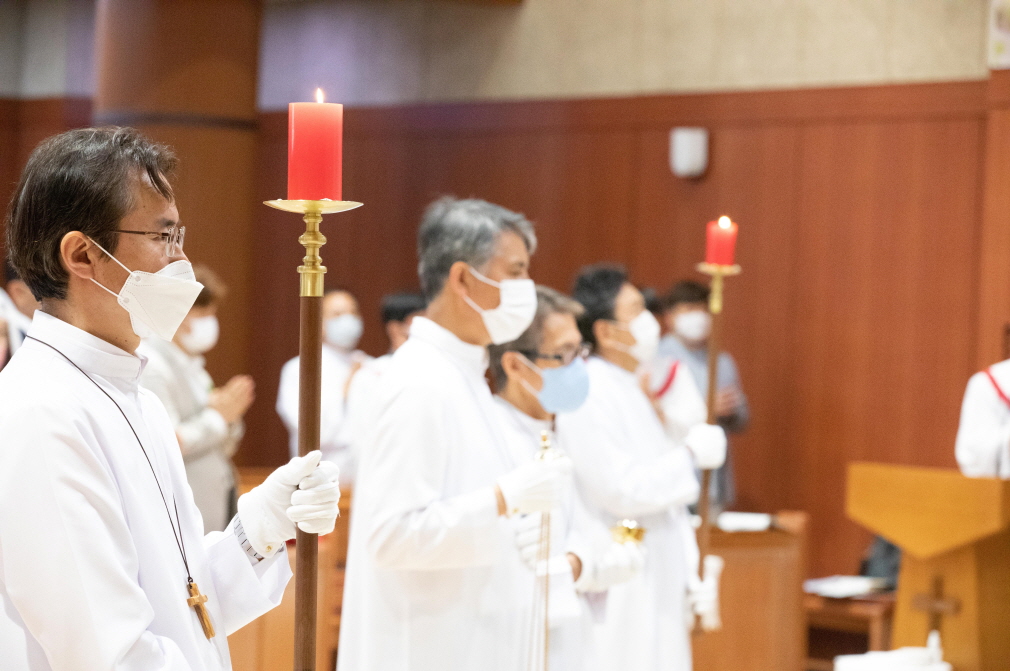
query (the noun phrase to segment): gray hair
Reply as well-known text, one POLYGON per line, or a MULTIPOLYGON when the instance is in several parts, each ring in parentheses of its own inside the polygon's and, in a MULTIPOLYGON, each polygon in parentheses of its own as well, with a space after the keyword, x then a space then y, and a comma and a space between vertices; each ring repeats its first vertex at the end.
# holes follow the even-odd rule
POLYGON ((479 271, 492 259, 500 234, 511 230, 522 238, 529 253, 535 253, 537 242, 532 223, 522 215, 497 205, 478 199, 457 199, 446 196, 432 203, 424 213, 418 235, 418 272, 423 294, 429 302, 440 294, 453 264, 462 260, 479 271))
POLYGON ((490 371, 495 390, 499 392, 505 388, 507 381, 502 362, 503 355, 510 350, 522 353, 529 358, 529 354, 540 351, 543 341, 543 331, 546 320, 553 314, 567 314, 579 320, 585 310, 581 304, 553 289, 538 285, 536 289, 537 299, 537 309, 533 320, 528 329, 513 342, 488 346, 490 371))

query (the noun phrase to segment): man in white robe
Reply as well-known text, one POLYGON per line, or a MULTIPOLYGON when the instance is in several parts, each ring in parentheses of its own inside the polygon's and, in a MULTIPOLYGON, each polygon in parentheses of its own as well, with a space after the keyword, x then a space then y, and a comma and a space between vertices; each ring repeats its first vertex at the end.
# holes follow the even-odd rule
POLYGON ((593 346, 594 354, 587 363, 591 386, 588 399, 578 410, 558 416, 558 428, 575 464, 576 484, 591 510, 608 527, 627 517, 645 528, 646 561, 640 577, 609 589, 606 619, 598 638, 603 667, 636 671, 685 671, 691 668, 690 630, 693 610, 688 587, 698 567, 698 549, 687 508, 700 494, 692 453, 725 455, 725 435, 721 428, 705 425, 691 429, 685 444, 674 444, 668 436, 636 373, 641 364, 654 359, 660 327, 622 268, 600 265, 582 270, 572 295, 586 310, 578 322, 584 339, 593 346))
POLYGON ((566 458, 547 463, 531 460, 515 468, 484 376, 488 365, 487 345, 516 339, 532 321, 537 299, 527 270, 536 241, 531 223, 518 214, 483 201, 445 198, 427 208, 418 234, 419 274, 428 305, 426 316, 413 319, 408 340, 394 355, 382 386, 376 420, 364 439, 355 492, 343 606, 337 671, 522 671, 527 661, 533 582, 516 546, 516 531, 509 517, 558 508, 570 483, 571 464, 566 458))
MULTIPOLYGON (((588 395, 589 381, 585 371, 585 351, 575 318, 583 312, 580 304, 546 287, 537 287, 537 312, 532 325, 516 341, 489 348, 492 375, 497 391, 496 400, 504 432, 517 464, 527 461, 539 451, 543 431, 550 437, 552 448, 565 454, 565 437, 554 432, 555 414, 576 410, 588 395)), ((602 671, 593 633, 594 623, 603 620, 607 588, 632 579, 643 569, 644 553, 636 542, 619 543, 612 538, 611 530, 587 511, 578 493, 573 490, 565 503, 562 516, 554 515, 550 524, 559 537, 551 539, 551 555, 547 563, 550 579, 548 611, 550 623, 550 670, 555 671, 602 671)), ((530 515, 530 531, 522 548, 527 563, 542 575, 544 569, 536 560, 540 542, 540 515, 530 515)))
POLYGON ((955 454, 962 473, 971 477, 993 477, 1010 479, 1010 359, 993 365, 970 378, 963 399, 955 447, 955 454))
POLYGON ((332 530, 340 491, 332 465, 318 466, 318 451, 281 467, 239 501, 239 513, 226 531, 206 534, 189 488, 172 425, 160 401, 137 383, 146 361, 135 353, 142 333, 171 337, 200 290, 182 250, 182 232, 167 175, 175 164, 169 148, 152 144, 132 129, 73 130, 43 142, 30 157, 8 213, 7 249, 15 266, 41 304, 22 347, 0 374, 0 666, 5 671, 215 671, 231 669, 226 636, 278 603, 291 572, 282 549, 297 525, 309 532, 332 530), (206 609, 214 633, 204 627, 193 603, 206 609))
MULTIPOLYGON (((340 434, 345 418, 346 387, 354 371, 371 357, 356 349, 363 331, 358 302, 352 294, 343 290, 327 291, 322 301, 324 338, 322 351, 320 448, 324 459, 338 465, 346 485, 351 474, 347 446, 342 440, 340 434)), ((291 456, 297 454, 298 447, 297 436, 298 423, 299 357, 295 356, 284 364, 281 374, 276 409, 289 432, 290 439, 289 446, 291 456)))

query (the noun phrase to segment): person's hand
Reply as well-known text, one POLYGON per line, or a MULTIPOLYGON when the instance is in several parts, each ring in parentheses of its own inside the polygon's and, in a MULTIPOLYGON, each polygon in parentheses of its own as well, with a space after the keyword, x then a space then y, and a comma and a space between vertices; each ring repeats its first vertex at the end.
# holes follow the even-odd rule
POLYGON ((704 578, 700 580, 694 575, 689 579, 688 600, 692 621, 697 615, 702 631, 709 632, 721 629, 721 621, 719 603, 719 586, 721 574, 724 566, 724 561, 721 557, 714 555, 708 555, 703 558, 703 568, 704 578))
POLYGON ((716 417, 723 418, 731 417, 737 414, 742 404, 742 394, 737 386, 733 385, 717 391, 716 396, 715 403, 716 417))
MULTIPOLYGON (((541 550, 542 514, 537 513, 512 517, 512 525, 515 532, 515 540, 516 546, 524 563, 532 569, 536 568, 537 560, 541 550)), ((550 547, 552 556, 559 555, 563 540, 563 526, 561 522, 561 515, 556 513, 550 516, 550 547)))
POLYGON ((725 462, 727 451, 727 441, 726 434, 723 428, 717 425, 699 424, 690 428, 684 440, 686 445, 693 454, 696 466, 702 470, 710 470, 720 468, 725 462))
POLYGON ((582 572, 575 585, 576 589, 581 592, 598 592, 607 590, 611 586, 630 581, 640 574, 644 566, 645 560, 645 548, 638 542, 629 541, 623 543, 613 542, 605 553, 594 561, 586 559, 582 560, 582 572))
POLYGON ((238 499, 238 514, 250 544, 261 555, 272 554, 288 540, 294 538, 296 527, 308 533, 328 534, 334 527, 339 508, 340 490, 338 480, 339 468, 330 462, 320 461, 321 453, 317 450, 303 456, 294 458, 271 473, 264 482, 238 499))
POLYGON ((241 419, 252 404, 255 397, 255 383, 250 375, 239 375, 233 377, 224 385, 211 391, 208 406, 216 411, 230 424, 241 419))
POLYGON ((571 490, 573 465, 568 457, 562 456, 548 461, 532 460, 499 477, 496 483, 497 491, 504 501, 506 514, 520 514, 549 511, 560 506, 571 490))

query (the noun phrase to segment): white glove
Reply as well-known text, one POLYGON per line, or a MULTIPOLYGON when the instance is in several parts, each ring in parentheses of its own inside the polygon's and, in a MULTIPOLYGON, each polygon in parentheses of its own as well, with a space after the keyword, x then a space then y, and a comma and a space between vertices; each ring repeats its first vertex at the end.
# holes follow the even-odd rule
POLYGON ((325 534, 333 530, 339 510, 338 504, 340 496, 338 467, 330 462, 320 462, 321 454, 318 450, 301 457, 296 457, 270 474, 264 482, 239 498, 238 503, 239 517, 250 544, 257 553, 267 556, 277 551, 286 541, 295 537, 296 524, 304 532, 325 534))
POLYGON ((720 468, 725 463, 727 448, 727 438, 724 430, 721 426, 706 424, 698 424, 690 428, 685 438, 685 444, 693 453, 696 465, 700 470, 710 470, 720 468))
POLYGON ((716 631, 722 628, 719 604, 719 582, 724 565, 724 561, 721 557, 713 555, 705 555, 703 566, 704 578, 700 580, 695 576, 689 581, 688 596, 688 601, 692 615, 699 618, 702 630, 708 632, 716 631))
MULTIPOLYGON (((542 513, 534 513, 511 518, 515 534, 515 541, 523 562, 530 568, 534 570, 540 549, 542 513)), ((552 557, 565 554, 562 542, 563 531, 559 513, 553 513, 550 519, 550 552, 552 557)))
POLYGON ((602 592, 614 585, 630 581, 639 575, 645 564, 645 549, 641 543, 633 542, 618 543, 614 541, 603 555, 594 561, 589 558, 579 557, 582 561, 582 571, 574 586, 578 592, 602 592))
POLYGON ((563 456, 547 461, 530 461, 499 477, 496 483, 505 501, 506 511, 508 515, 538 512, 547 512, 560 507, 570 491, 572 483, 572 462, 568 457, 563 456))

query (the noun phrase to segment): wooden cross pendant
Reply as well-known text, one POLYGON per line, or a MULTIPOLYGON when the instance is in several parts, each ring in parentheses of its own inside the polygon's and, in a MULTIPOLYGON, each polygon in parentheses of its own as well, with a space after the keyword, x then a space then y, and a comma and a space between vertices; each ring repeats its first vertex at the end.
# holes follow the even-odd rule
POLYGON ((195 609, 200 622, 206 637, 211 640, 215 635, 215 631, 205 604, 208 600, 207 596, 201 593, 196 582, 190 581, 187 586, 190 596, 187 600, 188 605, 195 609))

